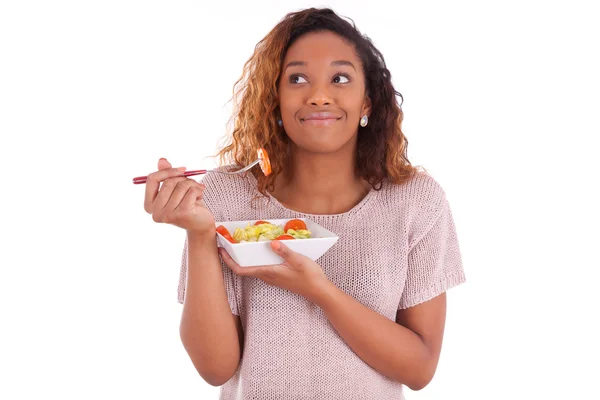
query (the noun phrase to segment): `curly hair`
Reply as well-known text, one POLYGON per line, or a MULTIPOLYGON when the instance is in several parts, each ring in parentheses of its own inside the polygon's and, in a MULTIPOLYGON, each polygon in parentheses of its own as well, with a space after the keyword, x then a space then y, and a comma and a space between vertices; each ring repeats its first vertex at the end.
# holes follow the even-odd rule
POLYGON ((357 173, 376 190, 380 190, 384 179, 400 184, 410 179, 418 172, 418 168, 411 165, 406 155, 408 142, 401 129, 403 113, 396 97, 404 98, 395 90, 383 56, 370 39, 359 32, 354 22, 350 23, 328 8, 312 8, 287 14, 256 46, 253 54, 244 66, 242 77, 234 84, 233 97, 235 107, 231 122, 233 121, 233 131, 217 154, 222 164, 248 165, 257 158, 256 150, 261 147, 268 152, 273 172, 265 177, 257 166, 250 171, 257 179, 259 192, 264 195, 274 190, 275 178, 284 170, 288 152, 289 139, 283 128, 278 125, 279 111, 278 86, 283 62, 287 51, 296 40, 306 33, 329 31, 337 34, 353 45, 363 67, 367 94, 371 98, 372 108, 368 126, 359 129, 357 141, 357 173))

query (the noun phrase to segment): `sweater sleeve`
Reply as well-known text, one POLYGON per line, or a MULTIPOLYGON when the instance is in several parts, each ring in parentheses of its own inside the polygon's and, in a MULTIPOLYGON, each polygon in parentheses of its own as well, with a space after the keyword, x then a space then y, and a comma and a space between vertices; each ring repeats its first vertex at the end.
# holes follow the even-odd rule
MULTIPOLYGON (((210 210, 216 221, 229 220, 228 209, 228 205, 224 202, 222 194, 227 192, 227 187, 231 182, 220 180, 211 174, 207 174, 200 178, 200 182, 204 183, 206 187, 203 194, 203 204, 210 210)), ((223 275, 225 289, 231 311, 234 315, 239 315, 241 299, 241 286, 240 277, 236 275, 219 258, 223 275)), ((188 255, 188 243, 186 237, 181 262, 178 292, 178 302, 183 303, 185 296, 186 283, 187 279, 188 255)), ((217 240, 215 236, 215 245, 217 240)))
MULTIPOLYGON (((225 289, 231 311, 235 315, 239 315, 239 311, 237 299, 237 283, 233 273, 222 261, 220 261, 224 279, 225 289)), ((180 273, 178 289, 178 302, 183 304, 185 294, 187 277, 188 257, 188 243, 186 238, 184 245, 180 270, 180 273)))
POLYGON ((465 277, 456 230, 451 210, 448 202, 443 195, 437 217, 433 219, 433 223, 416 242, 409 251, 407 273, 404 287, 398 309, 409 308, 434 298, 451 288, 465 282, 465 277))

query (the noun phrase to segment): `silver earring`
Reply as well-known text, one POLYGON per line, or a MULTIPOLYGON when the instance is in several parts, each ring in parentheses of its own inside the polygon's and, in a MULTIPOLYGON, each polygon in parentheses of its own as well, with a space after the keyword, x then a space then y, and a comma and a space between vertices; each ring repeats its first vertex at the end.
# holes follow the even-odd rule
POLYGON ((277 119, 279 120, 277 121, 279 126, 281 127, 283 124, 282 120, 281 119, 277 119))
POLYGON ((360 126, 362 127, 366 127, 368 123, 368 116, 366 114, 361 118, 360 122, 360 126))

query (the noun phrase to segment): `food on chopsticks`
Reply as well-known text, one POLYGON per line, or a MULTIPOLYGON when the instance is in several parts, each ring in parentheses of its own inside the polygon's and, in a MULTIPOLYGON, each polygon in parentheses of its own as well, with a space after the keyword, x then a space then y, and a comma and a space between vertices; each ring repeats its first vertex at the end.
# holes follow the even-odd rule
POLYGON ((258 220, 253 224, 249 223, 245 228, 237 228, 232 235, 222 224, 216 230, 227 240, 232 243, 240 243, 259 242, 277 240, 285 240, 308 239, 312 237, 312 233, 308 230, 306 225, 302 220, 296 219, 291 219, 284 226, 268 222, 270 221, 258 220))

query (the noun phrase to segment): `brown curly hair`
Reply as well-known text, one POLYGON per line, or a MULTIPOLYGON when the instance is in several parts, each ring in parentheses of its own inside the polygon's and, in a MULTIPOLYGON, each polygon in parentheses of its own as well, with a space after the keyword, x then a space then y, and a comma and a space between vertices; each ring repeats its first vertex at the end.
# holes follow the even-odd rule
POLYGON ((395 96, 403 99, 401 94, 395 90, 391 80, 391 73, 386 67, 383 55, 375 47, 369 38, 361 34, 354 24, 343 19, 329 8, 310 9, 289 13, 256 45, 254 53, 244 65, 243 74, 234 86, 233 95, 235 107, 233 117, 233 131, 217 154, 222 164, 233 164, 239 167, 249 164, 257 158, 257 148, 265 148, 270 158, 273 173, 265 178, 258 166, 250 170, 257 180, 259 192, 264 195, 274 190, 275 178, 285 169, 289 139, 283 128, 278 125, 279 111, 278 85, 284 58, 289 47, 301 36, 311 32, 330 31, 339 35, 353 45, 362 64, 366 83, 366 92, 373 104, 368 126, 360 129, 358 134, 357 157, 357 173, 376 190, 380 189, 384 179, 400 184, 412 178, 419 169, 411 164, 406 156, 408 142, 401 129, 403 114, 395 96))

